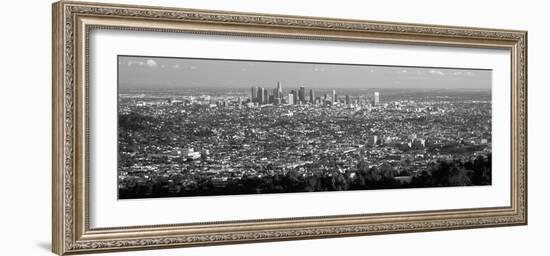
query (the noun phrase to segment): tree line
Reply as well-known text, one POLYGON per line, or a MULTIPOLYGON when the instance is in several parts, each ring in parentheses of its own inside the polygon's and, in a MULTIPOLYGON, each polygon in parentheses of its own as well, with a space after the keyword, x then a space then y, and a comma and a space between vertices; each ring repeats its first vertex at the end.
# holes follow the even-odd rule
POLYGON ((188 196, 227 195, 303 192, 362 190, 406 188, 439 187, 485 185, 491 185, 491 166, 492 158, 490 153, 488 156, 479 156, 468 161, 450 160, 442 160, 432 165, 426 170, 416 173, 405 171, 400 172, 396 171, 390 166, 370 167, 364 162, 360 162, 354 171, 343 172, 336 171, 319 173, 311 176, 304 176, 294 169, 284 174, 264 175, 260 176, 246 175, 236 179, 229 179, 223 182, 218 182, 214 179, 206 177, 200 177, 191 182, 186 182, 182 179, 174 178, 170 181, 166 178, 154 177, 146 182, 123 181, 125 186, 119 189, 119 199, 130 198, 177 197, 188 196), (406 182, 395 177, 407 175, 406 182))

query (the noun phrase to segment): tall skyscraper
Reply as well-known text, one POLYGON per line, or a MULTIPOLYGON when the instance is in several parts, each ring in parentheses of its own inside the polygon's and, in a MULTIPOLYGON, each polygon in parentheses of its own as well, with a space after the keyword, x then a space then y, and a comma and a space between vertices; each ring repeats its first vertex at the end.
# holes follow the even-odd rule
POLYGON ((293 93, 291 92, 292 93, 288 94, 288 104, 291 105, 295 104, 294 101, 294 97, 295 97, 293 93))
POLYGON ((379 92, 374 92, 373 105, 375 106, 379 105, 379 92))
POLYGON ((256 102, 259 102, 257 103, 262 104, 263 94, 262 90, 263 88, 258 86, 256 91, 257 95, 256 98, 256 102))
POLYGON ((315 104, 315 94, 313 89, 310 89, 309 97, 310 101, 311 104, 315 104))
POLYGON ((268 90, 264 89, 263 90, 264 95, 263 100, 264 100, 263 102, 264 104, 268 104, 269 103, 269 99, 268 94, 269 96, 268 90))
POLYGON ((280 81, 278 81, 277 84, 277 95, 276 93, 275 97, 281 99, 283 96, 282 85, 280 81))
POLYGON ((251 87, 251 98, 250 102, 254 102, 256 101, 257 93, 257 87, 251 87))
POLYGON ((275 104, 279 104, 280 95, 277 88, 275 88, 274 87, 273 92, 271 99, 272 97, 272 103, 275 104))
POLYGON ((346 97, 346 103, 345 101, 346 105, 350 105, 351 103, 349 94, 347 94, 346 97))
POLYGON ((296 91, 297 90, 291 90, 291 93, 293 97, 293 104, 297 104, 298 102, 298 95, 296 91))
POLYGON ((302 102, 302 104, 306 102, 305 99, 305 88, 304 86, 300 86, 299 89, 299 100, 301 104, 302 102))
POLYGON ((258 95, 257 100, 260 105, 263 104, 265 104, 266 99, 265 98, 265 94, 264 92, 266 91, 265 88, 261 87, 258 87, 258 95))
POLYGON ((333 104, 337 102, 336 95, 336 91, 334 90, 332 90, 332 102, 333 104))

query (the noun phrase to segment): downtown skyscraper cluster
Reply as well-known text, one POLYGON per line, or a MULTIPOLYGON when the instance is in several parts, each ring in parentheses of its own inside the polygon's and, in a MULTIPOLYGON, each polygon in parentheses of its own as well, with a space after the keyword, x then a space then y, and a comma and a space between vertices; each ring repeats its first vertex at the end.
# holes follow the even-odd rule
MULTIPOLYGON (((309 98, 307 95, 305 86, 299 86, 298 90, 292 89, 286 96, 283 90, 282 85, 280 81, 278 81, 275 87, 270 94, 269 89, 259 86, 255 86, 251 87, 250 102, 260 105, 265 105, 269 104, 276 105, 284 104, 293 105, 302 105, 308 103, 312 105, 322 104, 329 105, 337 103, 343 103, 347 105, 352 104, 352 100, 349 94, 345 95, 346 96, 340 99, 336 93, 336 90, 332 90, 331 93, 325 93, 323 97, 316 97, 316 93, 314 89, 309 89, 309 98)), ((372 105, 376 106, 380 104, 380 97, 379 92, 374 92, 372 99, 372 105)))

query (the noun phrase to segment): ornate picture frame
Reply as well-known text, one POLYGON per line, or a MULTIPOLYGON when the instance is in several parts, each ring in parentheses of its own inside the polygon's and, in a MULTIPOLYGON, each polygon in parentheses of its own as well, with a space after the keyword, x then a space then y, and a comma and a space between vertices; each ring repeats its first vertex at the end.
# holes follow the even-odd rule
POLYGON ((53 228, 52 243, 53 251, 59 255, 79 253, 211 245, 383 234, 521 225, 527 225, 527 32, 496 29, 473 28, 337 19, 199 10, 62 1, 53 4, 53 45, 52 78, 53 113, 52 170, 53 228), (456 47, 510 50, 510 75, 510 144, 510 205, 478 208, 419 211, 387 212, 343 215, 309 216, 195 223, 177 223, 156 225, 95 228, 90 227, 91 210, 89 188, 90 157, 89 80, 89 32, 99 29, 169 33, 188 33, 270 38, 282 38, 352 42, 369 42, 389 44, 456 47))

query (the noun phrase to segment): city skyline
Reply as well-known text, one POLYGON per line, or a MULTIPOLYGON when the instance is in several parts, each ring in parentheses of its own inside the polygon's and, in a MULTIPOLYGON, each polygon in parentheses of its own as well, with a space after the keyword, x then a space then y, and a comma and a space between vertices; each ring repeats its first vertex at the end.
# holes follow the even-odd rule
MULTIPOLYGON (((261 86, 252 86, 247 100, 243 101, 239 97, 238 102, 239 105, 245 103, 249 104, 264 105, 270 104, 275 105, 279 105, 283 104, 294 105, 310 104, 315 105, 319 104, 324 105, 332 105, 341 103, 349 106, 353 103, 358 103, 359 96, 355 95, 351 97, 349 93, 342 95, 338 95, 335 89, 330 90, 331 94, 326 93, 322 96, 315 97, 316 93, 316 88, 308 88, 306 92, 306 86, 299 86, 299 90, 290 89, 287 95, 283 94, 284 90, 281 82, 277 81, 275 89, 274 87, 271 94, 269 88, 265 88, 261 86)), ((380 104, 380 92, 374 90, 370 98, 370 102, 372 106, 376 106, 380 104)))
POLYGON ((160 59, 141 57, 120 57, 118 96, 118 199, 310 192, 492 185, 492 110, 490 70, 468 70, 304 63, 189 59, 160 59), (143 89, 125 85, 123 81, 143 84, 143 89), (432 88, 417 89, 419 83, 432 88), (402 88, 392 90, 397 83, 402 88))
POLYGON ((303 86, 310 88, 324 89, 329 88, 347 88, 351 89, 368 88, 387 88, 464 89, 490 89, 492 84, 492 70, 444 68, 361 65, 322 63, 283 62, 208 59, 174 58, 130 56, 119 56, 118 60, 119 70, 119 85, 122 89, 161 88, 193 88, 197 87, 218 88, 229 87, 237 89, 245 89, 254 86, 270 87, 278 81, 285 84, 287 88, 303 86))

